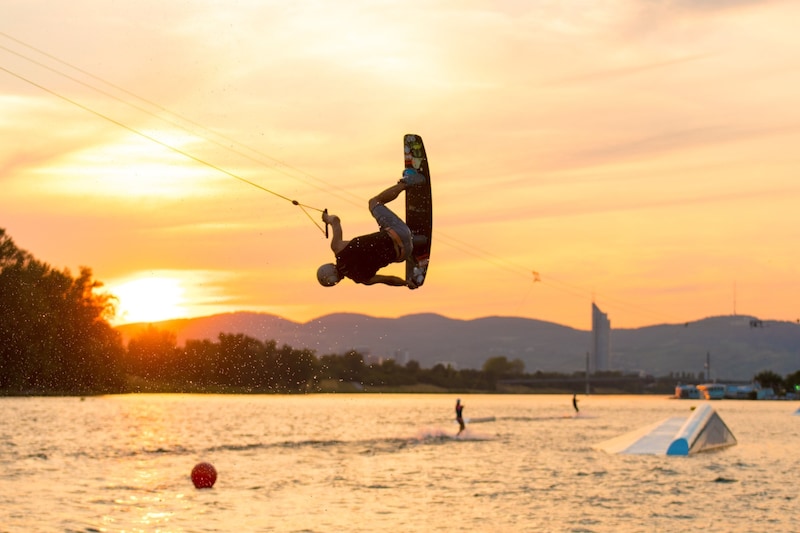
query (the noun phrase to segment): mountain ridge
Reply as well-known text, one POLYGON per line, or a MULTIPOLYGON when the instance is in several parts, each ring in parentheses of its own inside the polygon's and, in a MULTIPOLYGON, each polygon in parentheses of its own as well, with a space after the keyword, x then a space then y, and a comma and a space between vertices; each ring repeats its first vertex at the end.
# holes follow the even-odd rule
MULTIPOLYGON (((178 345, 183 345, 186 340, 217 339, 220 333, 243 334, 262 341, 271 340, 297 348, 314 350, 318 355, 339 354, 354 349, 375 358, 394 358, 400 365, 414 359, 424 367, 431 367, 438 363, 449 364, 457 368, 480 368, 488 358, 498 356, 523 360, 526 372, 572 372, 584 370, 591 340, 591 332, 536 319, 510 316, 490 316, 471 319, 453 319, 434 313, 411 314, 395 318, 385 318, 353 313, 337 313, 321 316, 305 322, 298 322, 272 314, 242 311, 195 318, 122 325, 116 328, 126 341, 149 325, 174 332, 178 345)), ((800 324, 781 321, 763 321, 742 314, 706 318, 681 324, 663 324, 636 328, 611 330, 611 367, 616 370, 645 372, 657 376, 688 372, 697 375, 705 370, 706 354, 711 354, 711 378, 747 380, 764 369, 784 375, 800 369, 800 324)))

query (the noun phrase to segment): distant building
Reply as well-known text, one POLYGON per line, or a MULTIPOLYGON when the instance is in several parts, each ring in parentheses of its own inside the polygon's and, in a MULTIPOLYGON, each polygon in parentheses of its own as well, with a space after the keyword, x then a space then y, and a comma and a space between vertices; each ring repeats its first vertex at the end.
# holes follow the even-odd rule
POLYGON ((410 359, 410 350, 395 350, 394 355, 394 359, 397 364, 404 366, 409 363, 410 359))
POLYGON ((606 371, 610 370, 610 321, 606 313, 604 313, 598 308, 596 304, 592 303, 592 342, 590 354, 590 362, 589 369, 590 373, 595 373, 599 371, 606 371))

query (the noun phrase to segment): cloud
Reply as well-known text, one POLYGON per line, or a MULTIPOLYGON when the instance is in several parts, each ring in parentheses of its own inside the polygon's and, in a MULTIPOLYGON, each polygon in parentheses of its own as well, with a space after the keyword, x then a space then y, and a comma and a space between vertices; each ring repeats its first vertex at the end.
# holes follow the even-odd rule
MULTIPOLYGON (((671 10, 697 11, 701 12, 720 11, 742 7, 757 6, 762 6, 766 3, 762 0, 646 0, 642 3, 646 6, 662 7, 671 10)), ((771 2, 775 4, 781 2, 771 2)))
POLYGON ((663 69, 705 59, 711 56, 711 54, 696 54, 677 58, 634 65, 629 65, 617 68, 608 69, 582 73, 553 80, 544 84, 544 87, 574 84, 580 84, 590 82, 600 82, 606 80, 610 80, 639 74, 654 70, 663 69))

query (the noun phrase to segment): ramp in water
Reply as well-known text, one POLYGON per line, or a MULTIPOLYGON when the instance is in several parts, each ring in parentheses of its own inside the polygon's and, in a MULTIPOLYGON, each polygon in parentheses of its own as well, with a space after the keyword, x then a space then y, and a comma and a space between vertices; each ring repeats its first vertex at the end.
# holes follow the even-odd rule
POLYGON ((674 417, 665 419, 659 422, 601 443, 596 447, 610 453, 664 455, 687 455, 712 450, 737 444, 736 439, 719 415, 707 402, 696 408, 689 417, 674 417))

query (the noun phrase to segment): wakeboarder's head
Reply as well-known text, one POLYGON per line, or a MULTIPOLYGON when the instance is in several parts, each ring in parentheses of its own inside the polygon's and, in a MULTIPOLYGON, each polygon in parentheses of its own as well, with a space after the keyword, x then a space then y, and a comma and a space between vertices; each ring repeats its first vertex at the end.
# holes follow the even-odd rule
POLYGON ((317 271, 317 278, 320 284, 325 287, 331 287, 337 284, 342 279, 336 267, 333 263, 328 263, 319 267, 317 271))

